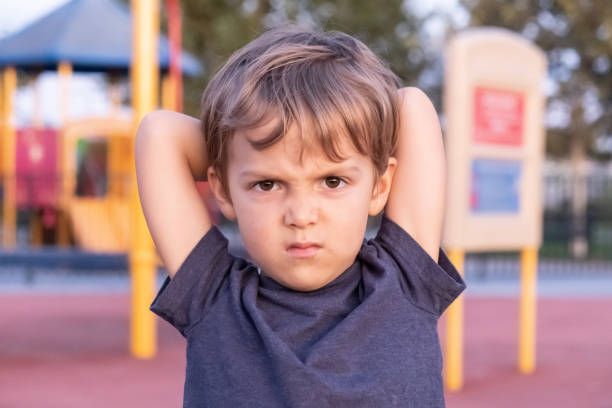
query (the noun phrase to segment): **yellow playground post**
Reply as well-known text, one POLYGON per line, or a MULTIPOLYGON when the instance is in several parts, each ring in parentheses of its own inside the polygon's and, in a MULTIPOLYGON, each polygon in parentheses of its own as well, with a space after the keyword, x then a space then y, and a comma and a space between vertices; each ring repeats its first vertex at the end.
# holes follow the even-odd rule
POLYGON ((168 110, 172 110, 177 111, 178 109, 176 98, 177 86, 176 81, 169 74, 165 74, 162 79, 162 108, 168 110))
MULTIPOLYGON (((60 119, 63 127, 67 124, 70 119, 70 83, 72 75, 72 65, 68 62, 61 62, 58 66, 58 73, 60 81, 60 119)), ((61 246, 67 246, 69 243, 69 227, 67 219, 67 215, 64 210, 66 206, 64 199, 65 195, 61 194, 60 199, 59 208, 63 209, 58 213, 57 243, 61 246)), ((67 159, 64 155, 64 148, 58 149, 58 174, 62 175, 62 164, 67 159)), ((64 146, 62 131, 58 133, 58 146, 64 146)))
POLYGON ((538 249, 533 247, 528 247, 521 250, 521 291, 520 306, 519 351, 518 366, 521 373, 527 374, 533 372, 535 368, 536 322, 536 290, 538 249))
POLYGON ((4 247, 14 247, 16 244, 16 217, 17 213, 16 208, 16 146, 14 122, 14 107, 13 98, 17 85, 17 76, 15 67, 6 67, 2 75, 3 123, 1 136, 2 140, 3 167, 2 171, 4 190, 3 205, 2 209, 3 213, 2 220, 3 220, 2 243, 4 247))
MULTIPOLYGON (((154 316, 149 310, 149 306, 153 300, 154 290, 156 260, 153 243, 149 234, 139 200, 135 175, 132 183, 131 204, 131 216, 133 236, 132 248, 129 253, 132 287, 130 342, 130 349, 133 356, 140 358, 151 358, 156 352, 156 333, 154 316)), ((132 0, 133 26, 133 57, 131 71, 131 76, 134 114, 133 118, 134 134, 141 119, 149 112, 157 107, 157 91, 159 82, 157 49, 159 24, 159 2, 155 0, 132 0)), ((132 174, 136 175, 132 159, 132 174)))
MULTIPOLYGON (((460 295, 449 307, 447 314, 447 337, 445 361, 445 378, 447 386, 449 390, 456 391, 461 389, 463 384, 463 300, 464 296, 460 295)), ((451 249, 448 253, 449 259, 453 264, 459 273, 464 277, 464 251, 451 249)))

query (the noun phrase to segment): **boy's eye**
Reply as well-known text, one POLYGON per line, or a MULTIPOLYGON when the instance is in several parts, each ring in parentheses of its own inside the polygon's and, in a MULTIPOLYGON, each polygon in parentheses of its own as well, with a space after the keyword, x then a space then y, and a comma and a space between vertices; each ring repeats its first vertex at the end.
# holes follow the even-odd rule
POLYGON ((333 176, 332 176, 325 178, 325 183, 326 187, 333 189, 336 189, 345 183, 341 178, 333 176))
MULTIPOLYGON (((257 182, 252 186, 258 191, 267 192, 275 190, 279 188, 276 181, 272 180, 265 180, 257 182)), ((342 178, 334 176, 330 176, 325 178, 324 183, 326 188, 331 189, 337 189, 347 183, 342 178)))
POLYGON ((257 182, 255 185, 256 189, 260 190, 261 191, 272 191, 275 185, 275 182, 271 180, 265 180, 263 181, 257 182))

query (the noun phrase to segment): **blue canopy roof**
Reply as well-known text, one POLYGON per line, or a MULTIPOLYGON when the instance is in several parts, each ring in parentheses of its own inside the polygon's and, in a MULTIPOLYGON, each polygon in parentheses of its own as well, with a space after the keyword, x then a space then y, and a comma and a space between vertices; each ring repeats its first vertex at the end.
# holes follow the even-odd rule
MULTIPOLYGON (((132 49, 132 38, 131 31, 132 21, 130 9, 126 6, 111 0, 72 0, 19 31, 0 40, 0 66, 12 65, 25 70, 42 69, 56 70, 59 62, 66 61, 72 63, 74 71, 116 71, 127 72, 130 65, 132 49)), ((198 60, 183 51, 181 58, 182 70, 184 74, 195 76, 204 72, 198 60)), ((160 35, 158 50, 160 69, 169 70, 169 42, 165 36, 160 35)))

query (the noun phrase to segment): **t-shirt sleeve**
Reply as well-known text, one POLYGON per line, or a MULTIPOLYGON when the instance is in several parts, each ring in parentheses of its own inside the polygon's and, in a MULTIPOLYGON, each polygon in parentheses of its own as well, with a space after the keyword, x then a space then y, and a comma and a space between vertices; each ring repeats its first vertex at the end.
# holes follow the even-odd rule
POLYGON ((413 304, 434 314, 440 316, 445 310, 459 295, 466 287, 462 278, 443 250, 439 248, 438 263, 433 259, 408 232, 384 214, 381 225, 375 240, 379 242, 384 249, 395 262, 399 268, 399 279, 403 291, 413 304))
POLYGON ((216 226, 212 226, 203 236, 191 251, 181 265, 172 279, 168 276, 163 283, 149 309, 171 324, 185 337, 187 331, 199 321, 211 306, 220 290, 230 271, 233 257, 228 253, 228 241, 216 226))

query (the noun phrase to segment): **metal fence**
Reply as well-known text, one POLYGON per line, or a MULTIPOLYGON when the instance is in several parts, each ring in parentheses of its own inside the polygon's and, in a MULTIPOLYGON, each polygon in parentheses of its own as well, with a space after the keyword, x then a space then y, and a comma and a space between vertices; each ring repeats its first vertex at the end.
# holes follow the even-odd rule
POLYGON ((543 244, 540 250, 541 257, 569 259, 574 257, 570 248, 573 235, 579 232, 585 235, 587 244, 586 259, 612 260, 612 177, 602 174, 592 174, 581 178, 578 182, 584 184, 587 199, 586 210, 582 216, 575 216, 572 212, 572 179, 568 177, 553 175, 545 177, 543 184, 544 188, 543 195, 544 210, 543 219, 543 244))

